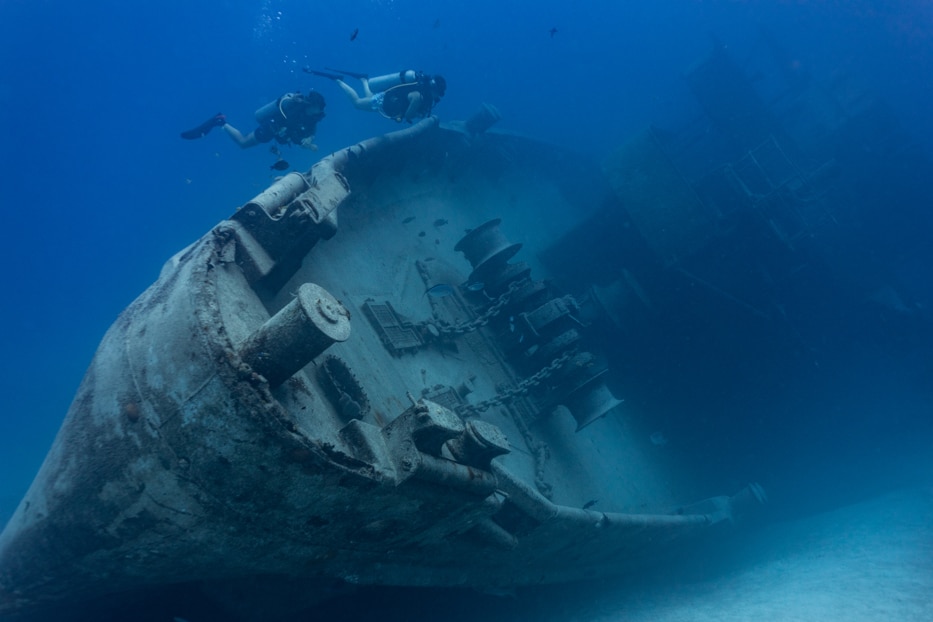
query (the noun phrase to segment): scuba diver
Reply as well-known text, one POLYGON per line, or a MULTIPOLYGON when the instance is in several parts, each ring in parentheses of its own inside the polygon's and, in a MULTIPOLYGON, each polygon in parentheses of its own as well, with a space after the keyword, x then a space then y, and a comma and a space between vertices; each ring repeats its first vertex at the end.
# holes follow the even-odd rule
POLYGON ((415 119, 429 116, 433 108, 446 93, 446 81, 441 75, 431 76, 419 71, 408 70, 371 78, 364 74, 328 68, 328 71, 319 71, 304 67, 305 72, 334 80, 344 91, 357 109, 375 111, 390 119, 400 122, 404 120, 410 123, 415 119), (359 79, 362 85, 363 92, 362 96, 344 81, 344 75, 359 79))
POLYGON ((245 135, 226 121, 226 117, 219 113, 195 128, 181 133, 182 138, 192 140, 205 136, 215 127, 222 127, 232 140, 242 148, 248 148, 274 140, 281 144, 293 144, 316 151, 318 146, 313 143, 317 124, 325 116, 324 109, 326 104, 323 96, 314 90, 305 95, 299 92, 287 93, 263 106, 254 113, 258 126, 255 130, 245 135))

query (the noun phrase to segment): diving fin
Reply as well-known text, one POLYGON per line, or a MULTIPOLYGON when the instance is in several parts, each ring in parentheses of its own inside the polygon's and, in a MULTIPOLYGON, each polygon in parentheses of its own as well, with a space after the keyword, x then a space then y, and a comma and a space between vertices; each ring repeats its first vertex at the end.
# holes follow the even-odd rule
POLYGON ((345 75, 358 79, 368 79, 368 74, 349 71, 326 67, 327 70, 336 72, 345 75))
POLYGON ((202 137, 206 135, 215 127, 222 126, 225 122, 224 114, 218 113, 200 125, 192 129, 185 131, 180 134, 183 139, 194 140, 202 137))
POLYGON ((307 67, 303 67, 303 71, 310 74, 319 76, 334 80, 342 79, 343 75, 316 70, 310 68, 306 66, 307 67))

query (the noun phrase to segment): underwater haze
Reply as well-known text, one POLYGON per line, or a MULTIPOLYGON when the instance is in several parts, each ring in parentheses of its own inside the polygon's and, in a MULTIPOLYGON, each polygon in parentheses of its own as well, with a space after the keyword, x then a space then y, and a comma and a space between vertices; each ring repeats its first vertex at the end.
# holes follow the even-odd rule
MULTIPOLYGON (((749 619, 930 620, 933 608, 912 590, 933 589, 933 292, 933 197, 929 161, 933 148, 933 4, 906 0, 798 1, 590 0, 563 2, 378 0, 128 1, 0 0, 0 173, 5 231, 0 260, 8 269, 0 310, 3 338, 0 365, 0 524, 7 522, 39 469, 101 338, 120 312, 157 278, 163 263, 269 185, 282 172, 271 168, 281 156, 294 170, 305 171, 324 154, 407 125, 354 109, 333 81, 303 70, 332 68, 375 75, 411 68, 445 76, 447 92, 433 112, 444 122, 469 118, 484 102, 499 109, 499 129, 560 146, 597 165, 649 125, 674 133, 705 116, 685 75, 714 49, 724 49, 767 96, 769 75, 754 76, 755 60, 767 54, 787 84, 855 84, 885 103, 885 140, 868 132, 834 148, 851 157, 848 175, 875 210, 847 240, 827 239, 827 257, 845 284, 799 281, 783 289, 792 300, 773 305, 795 321, 794 340, 736 325, 741 344, 720 350, 705 339, 732 326, 655 325, 626 347, 642 348, 640 360, 619 362, 625 399, 659 409, 651 441, 696 467, 704 493, 759 480, 770 494, 769 519, 730 544, 728 555, 705 549, 676 573, 624 588, 607 583, 508 596, 379 589, 325 606, 326 620, 432 620, 443 607, 445 620, 736 620, 749 619), (194 141, 179 136, 218 113, 244 132, 255 128, 254 111, 288 91, 319 91, 326 100, 326 117, 317 125, 316 152, 293 147, 240 149, 219 128, 194 141), (816 589, 801 576, 834 578, 824 561, 786 552, 818 540, 838 566, 871 566, 852 581, 868 609, 839 610, 804 596, 816 589), (869 553, 860 556, 838 541, 828 523, 857 534, 869 553), (683 342, 707 344, 702 361, 683 342), (761 594, 755 605, 736 594, 761 594), (903 537, 887 538, 893 525, 903 537)), ((138 608, 136 619, 221 620, 224 616, 192 596, 187 610, 162 611, 156 603, 120 604, 119 616, 138 608)), ((588 272, 592 257, 582 252, 579 263, 557 270, 570 281, 588 272)), ((741 303, 757 307, 759 292, 750 287, 747 297, 722 302, 724 319, 741 303)))

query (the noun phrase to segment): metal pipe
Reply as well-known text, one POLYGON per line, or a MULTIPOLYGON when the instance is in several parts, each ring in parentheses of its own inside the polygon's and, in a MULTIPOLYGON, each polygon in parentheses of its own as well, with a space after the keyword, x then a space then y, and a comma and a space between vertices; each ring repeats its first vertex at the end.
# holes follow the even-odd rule
POLYGON ((262 210, 271 218, 275 218, 283 208, 298 196, 310 188, 309 182, 303 174, 292 171, 275 182, 258 195, 246 203, 241 209, 257 208, 262 210))
POLYGON ((497 463, 492 463, 493 473, 496 477, 501 490, 508 494, 509 501, 530 517, 539 522, 545 522, 557 515, 558 507, 522 480, 497 463))
POLYGON ((452 487, 482 497, 492 494, 496 488, 496 477, 489 472, 441 458, 436 458, 427 454, 422 453, 415 472, 415 476, 423 480, 452 487))
POLYGON ((399 144, 407 142, 438 127, 439 123, 437 116, 430 116, 405 129, 365 140, 345 149, 338 151, 319 162, 317 166, 325 165, 340 173, 349 174, 356 171, 348 171, 357 161, 361 164, 375 157, 384 155, 386 151, 399 144))

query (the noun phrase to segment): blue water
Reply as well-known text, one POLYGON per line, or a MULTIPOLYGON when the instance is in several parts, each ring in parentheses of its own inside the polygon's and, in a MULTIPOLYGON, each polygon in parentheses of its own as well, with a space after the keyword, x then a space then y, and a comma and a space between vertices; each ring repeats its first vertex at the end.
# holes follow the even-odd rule
MULTIPOLYGON (((680 74, 710 50, 713 35, 739 58, 755 49, 763 25, 789 50, 791 63, 815 76, 852 73, 887 101, 910 139, 929 154, 933 145, 933 7, 929 3, 859 0, 844 2, 558 1, 437 3, 420 0, 258 0, 254 2, 0 0, 0 195, 3 216, 0 381, 0 521, 7 519, 41 463, 101 336, 120 311, 156 278, 162 263, 271 182, 273 158, 265 147, 241 151, 218 130, 198 141, 181 141, 178 133, 221 111, 238 128, 252 130, 253 110, 287 91, 317 89, 328 99, 327 114, 316 135, 321 155, 396 127, 390 121, 354 110, 331 82, 302 73, 302 66, 343 68, 373 74, 414 68, 445 75, 449 89, 436 111, 443 119, 465 119, 484 101, 496 105, 504 117, 499 126, 600 158, 649 123, 667 124, 699 113, 680 74)), ((735 395, 730 405, 752 413, 730 440, 714 433, 718 415, 705 413, 706 426, 680 427, 707 436, 708 458, 716 470, 740 469, 747 478, 779 479, 778 490, 789 494, 789 472, 814 508, 827 488, 842 500, 885 487, 886 466, 900 477, 913 471, 912 458, 929 445, 931 410, 930 306, 921 318, 904 327, 896 315, 877 323, 825 317, 824 338, 843 344, 813 364, 824 366, 804 383, 796 374, 788 381, 797 396, 776 404, 777 395, 735 395), (770 423, 766 435, 755 429, 755 411, 787 411, 787 429, 770 423), (827 486, 834 477, 845 485, 827 486)), ((925 221, 928 208, 886 186, 892 219, 902 229, 925 221)), ((899 278, 912 286, 917 304, 933 304, 933 280, 925 260, 906 263, 899 278)), ((308 168, 320 155, 291 148, 283 154, 298 170, 308 168)), ((806 338, 820 340, 820 331, 811 325, 806 338)))

